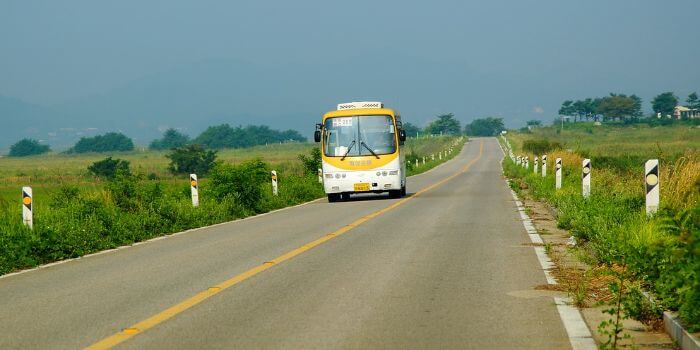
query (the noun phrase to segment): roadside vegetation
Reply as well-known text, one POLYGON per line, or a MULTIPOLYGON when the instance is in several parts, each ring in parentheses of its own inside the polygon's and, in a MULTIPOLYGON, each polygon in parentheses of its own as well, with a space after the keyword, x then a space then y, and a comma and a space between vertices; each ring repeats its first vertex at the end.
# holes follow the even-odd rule
MULTIPOLYGON (((97 154, 49 154, 26 158, 0 158, 0 274, 59 260, 71 258, 144 240, 158 236, 245 217, 308 201, 325 196, 316 172, 320 165, 320 154, 316 143, 286 143, 265 145, 242 149, 224 149, 217 151, 187 146, 168 151, 137 151, 115 154, 109 157, 97 154), (22 225, 21 186, 32 186, 34 194, 34 230, 22 225), (199 171, 199 207, 192 206, 188 173, 192 168, 199 171), (278 171, 279 195, 273 197, 270 182, 270 170, 278 171)), ((409 166, 409 175, 427 170, 456 155, 464 141, 452 136, 408 138, 405 146, 410 159, 428 157, 425 165, 409 166), (437 153, 452 147, 454 151, 440 160, 437 153), (435 161, 429 157, 435 153, 435 161)))
MULTIPOLYGON (((618 296, 616 304, 625 316, 647 321, 659 318, 662 310, 675 310, 691 331, 700 331, 700 128, 688 122, 680 122, 670 126, 653 126, 642 124, 597 126, 592 123, 566 124, 563 130, 558 127, 542 127, 518 133, 511 132, 507 135, 515 155, 528 155, 531 161, 529 171, 505 158, 504 163, 505 175, 511 178, 515 190, 527 189, 528 194, 555 207, 559 227, 569 230, 577 242, 575 253, 594 265, 595 270, 603 269, 615 277, 609 288, 610 293, 618 296), (660 159, 660 194, 661 208, 656 215, 648 217, 645 212, 644 161, 650 159, 660 159), (583 158, 590 158, 592 167, 592 189, 590 198, 584 199, 581 194, 581 166, 583 158), (543 154, 548 155, 548 176, 544 178, 532 171, 532 159, 543 154), (561 190, 555 190, 554 161, 558 156, 563 162, 563 185, 561 190), (652 303, 643 295, 648 291, 652 297, 652 303)), ((617 336, 619 323, 602 325, 617 336)))

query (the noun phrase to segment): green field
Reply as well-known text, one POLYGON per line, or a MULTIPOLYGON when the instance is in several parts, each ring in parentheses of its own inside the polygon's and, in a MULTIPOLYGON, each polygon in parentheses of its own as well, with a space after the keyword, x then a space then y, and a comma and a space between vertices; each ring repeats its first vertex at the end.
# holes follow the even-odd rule
POLYGON ((645 124, 625 125, 612 125, 596 126, 592 123, 584 122, 573 124, 565 124, 563 131, 558 127, 548 127, 536 128, 530 133, 512 133, 507 137, 516 143, 513 145, 519 147, 523 140, 542 138, 561 143, 565 149, 599 155, 616 156, 635 154, 644 155, 648 157, 660 156, 662 157, 675 156, 700 149, 700 127, 692 125, 650 126, 645 124))
POLYGON ((508 158, 504 159, 504 170, 515 190, 535 199, 544 201, 556 208, 558 226, 570 231, 580 244, 573 253, 582 256, 618 279, 618 286, 623 285, 623 315, 646 321, 659 317, 662 309, 676 310, 691 330, 700 330, 700 127, 689 125, 677 125, 650 127, 645 125, 611 125, 595 126, 589 122, 577 125, 565 125, 563 132, 555 127, 542 127, 529 132, 509 132, 507 136, 515 155, 528 155, 530 160, 530 169, 526 170, 508 158), (654 215, 647 217, 645 209, 644 163, 647 159, 659 159, 660 210, 654 215), (581 163, 584 158, 591 158, 591 196, 587 199, 581 196, 581 163), (544 178, 532 170, 534 157, 548 154, 549 176, 544 178), (563 187, 559 190, 555 189, 553 164, 557 157, 563 160, 563 187), (648 303, 642 291, 650 291, 657 303, 648 303), (536 153, 532 149, 545 146, 549 148, 536 153))
MULTIPOLYGON (((317 179, 316 165, 312 164, 312 169, 307 169, 299 158, 301 154, 307 155, 318 145, 310 143, 288 143, 242 149, 232 149, 220 151, 217 159, 222 163, 200 181, 200 207, 192 208, 188 175, 174 176, 167 171, 169 161, 165 156, 167 152, 142 151, 108 155, 130 161, 132 175, 122 176, 109 180, 97 178, 88 173, 87 167, 94 162, 106 158, 107 154, 66 155, 54 154, 22 158, 0 158, 0 274, 53 261, 74 257, 135 242, 170 233, 236 219, 308 201, 325 195, 317 179), (34 229, 30 230, 22 224, 21 186, 32 186, 34 197, 34 229), (276 170, 279 178, 279 197, 271 194, 269 170, 276 170)), ((453 146, 458 150, 465 140, 452 137, 432 137, 406 140, 405 151, 409 160, 438 153, 453 146)), ((425 171, 455 156, 456 151, 441 160, 437 158, 415 167, 413 162, 407 166, 409 175, 425 171)))

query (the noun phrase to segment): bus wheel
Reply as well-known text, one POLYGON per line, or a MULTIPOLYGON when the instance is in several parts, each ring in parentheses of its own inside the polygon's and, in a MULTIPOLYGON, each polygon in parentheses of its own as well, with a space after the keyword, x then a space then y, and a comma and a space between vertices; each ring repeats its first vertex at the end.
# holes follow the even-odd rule
POLYGON ((389 198, 400 198, 401 196, 401 190, 390 190, 389 193, 389 198))
POLYGON ((406 186, 402 186, 401 189, 401 197, 402 197, 406 196, 407 192, 406 191, 406 186))
POLYGON ((334 193, 332 193, 327 195, 328 198, 328 202, 336 202, 340 200, 340 194, 334 193))

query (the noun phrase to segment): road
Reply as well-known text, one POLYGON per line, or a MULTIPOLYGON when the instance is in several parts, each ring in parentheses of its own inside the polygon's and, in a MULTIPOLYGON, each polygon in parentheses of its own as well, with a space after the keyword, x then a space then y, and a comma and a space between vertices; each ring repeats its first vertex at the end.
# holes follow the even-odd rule
POLYGON ((503 155, 494 137, 469 141, 458 156, 434 170, 408 179, 408 199, 360 199, 330 204, 322 200, 252 218, 201 229, 122 249, 0 279, 0 349, 80 349, 96 343, 126 349, 223 349, 432 348, 487 349, 570 349, 567 334, 551 297, 533 297, 531 291, 546 280, 501 173, 500 162, 503 155))

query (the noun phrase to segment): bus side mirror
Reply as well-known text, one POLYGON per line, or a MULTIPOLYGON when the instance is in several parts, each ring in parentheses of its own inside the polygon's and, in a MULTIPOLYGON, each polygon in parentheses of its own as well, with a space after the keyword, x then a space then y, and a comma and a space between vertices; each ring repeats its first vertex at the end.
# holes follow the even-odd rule
POLYGON ((316 142, 320 142, 321 140, 321 131, 319 130, 315 130, 314 135, 314 141, 316 142))
POLYGON ((401 141, 403 143, 406 139, 406 134, 405 130, 401 129, 399 131, 399 141, 401 141))

